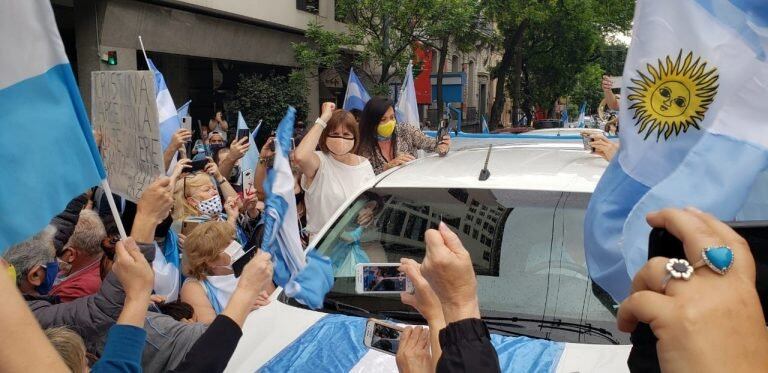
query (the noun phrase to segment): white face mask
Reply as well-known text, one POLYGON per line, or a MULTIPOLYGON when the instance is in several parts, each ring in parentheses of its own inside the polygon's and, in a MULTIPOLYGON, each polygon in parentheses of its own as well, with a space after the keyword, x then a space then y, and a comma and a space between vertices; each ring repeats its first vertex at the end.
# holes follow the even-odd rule
POLYGON ((221 213, 223 208, 219 194, 215 196, 206 200, 198 202, 196 207, 200 213, 204 215, 213 216, 217 215, 221 213))
POLYGON ((235 240, 233 240, 227 247, 224 251, 230 258, 230 265, 231 265, 246 253, 244 251, 242 245, 235 240))

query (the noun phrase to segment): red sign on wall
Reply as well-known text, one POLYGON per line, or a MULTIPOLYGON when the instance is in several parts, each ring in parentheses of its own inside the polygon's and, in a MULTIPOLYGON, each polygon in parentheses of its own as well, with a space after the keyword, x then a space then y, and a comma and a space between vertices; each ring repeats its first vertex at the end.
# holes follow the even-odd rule
POLYGON ((420 74, 414 77, 414 81, 417 103, 427 105, 431 104, 432 100, 432 93, 431 78, 430 80, 432 60, 434 56, 434 51, 431 49, 424 49, 419 45, 414 45, 416 60, 416 62, 422 62, 422 70, 420 74))

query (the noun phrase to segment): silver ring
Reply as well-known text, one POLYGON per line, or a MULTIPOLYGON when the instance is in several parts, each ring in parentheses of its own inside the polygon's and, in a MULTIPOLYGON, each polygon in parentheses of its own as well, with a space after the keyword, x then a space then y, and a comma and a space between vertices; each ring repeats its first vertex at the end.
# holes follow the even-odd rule
POLYGON ((694 271, 694 269, 687 260, 683 259, 670 258, 666 264, 665 269, 667 273, 662 281, 661 287, 662 293, 665 293, 668 282, 672 279, 678 279, 689 280, 694 271))

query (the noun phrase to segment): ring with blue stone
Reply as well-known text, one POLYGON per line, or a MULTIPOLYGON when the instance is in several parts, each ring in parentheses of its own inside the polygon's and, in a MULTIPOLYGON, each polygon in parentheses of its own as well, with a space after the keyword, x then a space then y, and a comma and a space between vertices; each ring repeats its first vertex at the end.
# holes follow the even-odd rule
POLYGON ((661 287, 662 293, 665 293, 668 282, 672 279, 678 279, 689 280, 694 271, 694 269, 687 260, 683 259, 670 258, 666 264, 665 269, 667 273, 662 281, 661 287))
POLYGON ((722 244, 721 246, 711 246, 703 249, 701 253, 702 259, 695 264, 694 267, 696 269, 705 265, 715 272, 721 275, 725 275, 729 271, 733 264, 734 258, 734 254, 731 248, 722 244))

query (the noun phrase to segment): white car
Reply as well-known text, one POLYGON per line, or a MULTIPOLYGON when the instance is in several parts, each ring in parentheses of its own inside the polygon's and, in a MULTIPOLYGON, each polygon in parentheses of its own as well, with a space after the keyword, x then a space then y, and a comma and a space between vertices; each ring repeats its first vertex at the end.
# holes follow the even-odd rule
MULTIPOLYGON (((630 348, 629 335, 617 330, 615 318, 617 306, 608 295, 591 282, 587 273, 583 244, 583 220, 589 199, 607 164, 603 159, 587 153, 577 142, 540 143, 493 146, 489 156, 487 147, 450 152, 446 157, 428 156, 382 174, 339 209, 310 245, 331 258, 341 250, 350 250, 350 241, 342 239, 356 229, 361 235, 352 245, 359 245, 372 263, 398 262, 403 257, 423 260, 425 230, 443 221, 456 232, 471 255, 478 278, 478 290, 482 316, 490 329, 503 371, 612 372, 628 371, 626 363, 630 348), (356 224, 361 209, 375 207, 373 223, 364 228, 356 224), (484 182, 479 179, 487 158, 490 175, 484 182)), ((397 372, 394 356, 367 349, 363 346, 364 323, 368 317, 390 319, 395 323, 418 324, 424 321, 413 309, 401 303, 398 296, 355 294, 355 278, 339 267, 333 288, 326 298, 324 310, 312 311, 277 293, 271 304, 251 313, 245 324, 242 338, 227 368, 228 372, 312 371, 319 372, 353 371, 368 372, 397 372)))

